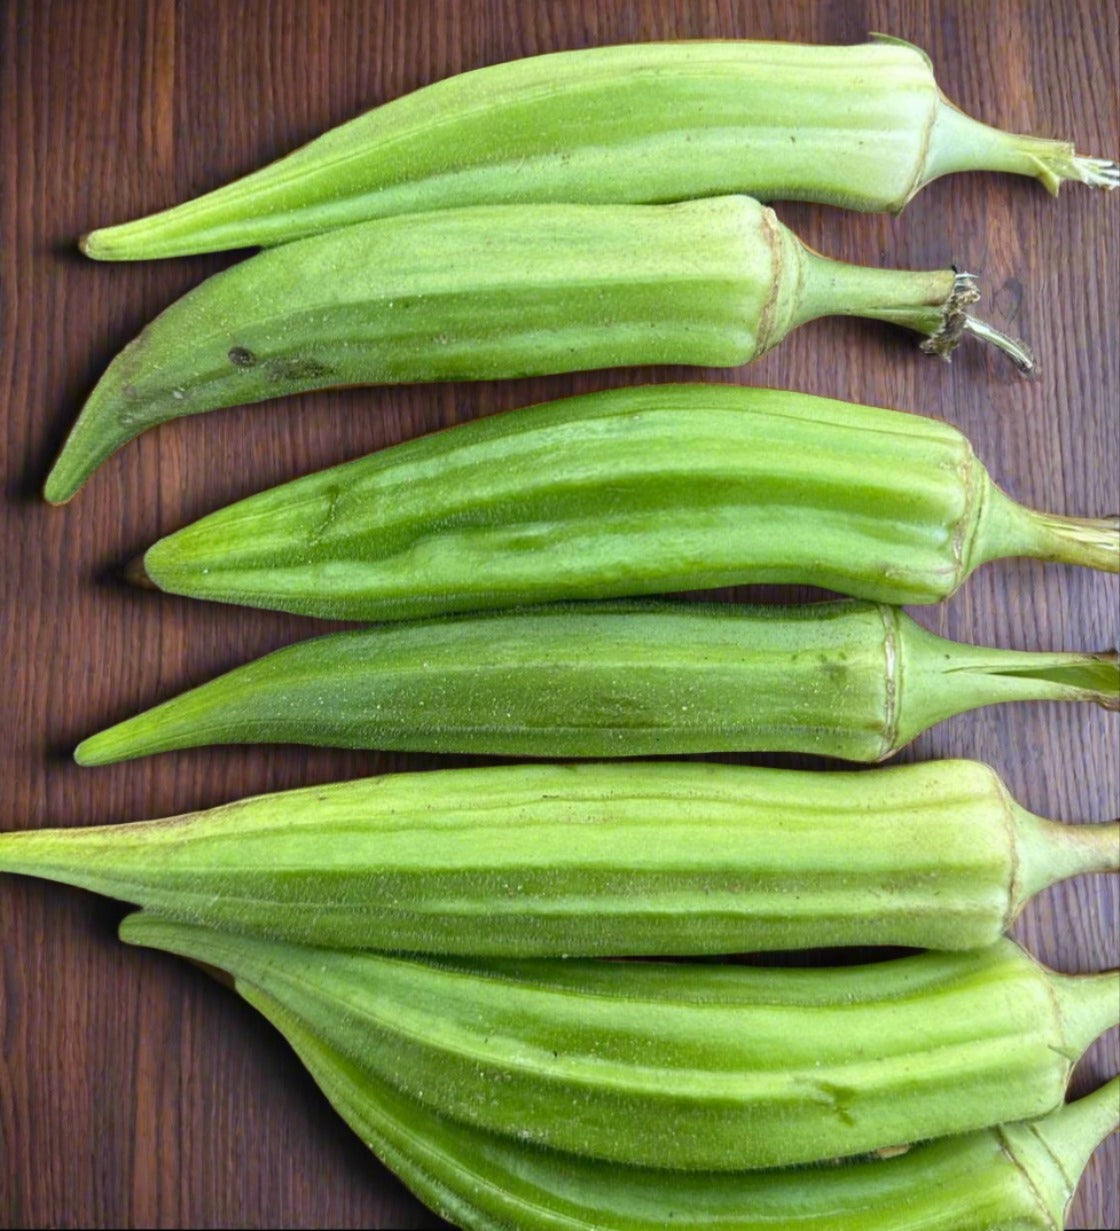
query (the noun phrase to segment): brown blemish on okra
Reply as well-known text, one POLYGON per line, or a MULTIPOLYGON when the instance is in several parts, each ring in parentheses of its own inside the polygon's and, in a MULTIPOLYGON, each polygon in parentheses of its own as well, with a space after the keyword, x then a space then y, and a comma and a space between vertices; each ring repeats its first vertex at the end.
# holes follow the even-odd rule
POLYGON ((952 528, 951 547, 958 587, 974 569, 973 561, 974 549, 985 518, 987 499, 992 482, 987 472, 979 463, 975 454, 969 448, 960 467, 960 481, 963 494, 963 506, 961 515, 952 528))
POLYGON ((841 1122, 849 1127, 854 1126, 855 1120, 849 1109, 852 1100, 858 1097, 858 1093, 851 1088, 822 1080, 816 1080, 811 1083, 813 1089, 823 1094, 828 1104, 841 1122))
POLYGON ((882 751, 878 760, 886 760, 897 751, 899 695, 900 690, 898 640, 899 633, 897 609, 881 604, 879 608, 884 628, 884 707, 882 729, 882 751))
POLYGON ((782 250, 782 243, 777 216, 772 209, 762 208, 760 219, 760 232, 770 251, 771 261, 771 275, 769 292, 759 314, 756 335, 756 343, 759 354, 766 352, 771 346, 770 339, 773 329, 777 303, 780 295, 783 269, 782 250))
POLYGON ((1016 823, 1015 811, 1017 806, 1002 780, 994 774, 993 779, 1007 838, 1008 860, 1007 906, 1003 928, 1003 932, 1009 932, 1024 903, 1022 899, 1022 860, 1019 847, 1019 835, 1016 823))
POLYGON ((966 332, 971 332, 976 336, 991 343, 1008 355, 1023 376, 1035 373, 1034 355, 1025 342, 1004 333, 987 322, 976 319, 967 309, 981 298, 978 286, 974 275, 958 271, 950 295, 943 308, 942 324, 936 333, 920 343, 921 351, 948 360, 966 332))
POLYGON ((263 366, 269 380, 276 382, 303 381, 308 380, 313 381, 329 376, 333 370, 330 365, 311 357, 276 357, 264 361, 263 366))

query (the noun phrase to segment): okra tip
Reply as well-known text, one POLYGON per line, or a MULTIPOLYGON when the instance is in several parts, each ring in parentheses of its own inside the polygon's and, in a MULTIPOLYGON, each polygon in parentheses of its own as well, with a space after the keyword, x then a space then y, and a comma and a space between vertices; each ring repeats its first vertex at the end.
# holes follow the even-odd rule
POLYGON ((99 424, 96 430, 91 429, 91 418, 83 410, 63 445, 44 483, 43 497, 48 504, 58 507, 68 503, 77 493, 96 468, 120 446, 99 424))
POLYGON ((141 553, 129 560, 121 571, 121 576, 124 581, 138 588, 155 591, 159 589, 147 571, 145 565, 145 554, 141 553))
MULTIPOLYGON (((77 242, 77 247, 83 255, 92 260, 108 262, 140 259, 147 256, 161 256, 161 252, 149 253, 142 250, 135 251, 130 248, 127 238, 129 224, 123 224, 126 234, 124 242, 120 242, 116 237, 122 229, 121 225, 94 229, 79 236, 77 242)), ((185 248, 184 253, 198 251, 198 249, 185 248)))
MULTIPOLYGON (((92 767, 110 764, 123 759, 128 759, 128 753, 122 755, 116 748, 112 740, 105 740, 106 732, 99 732, 79 742, 73 752, 73 758, 76 764, 83 767, 92 767)), ((114 732, 116 728, 109 728, 109 732, 114 732)))

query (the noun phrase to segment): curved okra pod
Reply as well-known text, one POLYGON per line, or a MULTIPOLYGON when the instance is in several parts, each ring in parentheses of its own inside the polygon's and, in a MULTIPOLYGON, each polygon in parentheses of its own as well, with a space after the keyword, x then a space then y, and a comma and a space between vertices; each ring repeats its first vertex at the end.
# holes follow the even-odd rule
POLYGON ((119 897, 179 921, 320 946, 486 956, 665 956, 877 944, 948 949, 974 948, 996 941, 1029 898, 1051 884, 1082 872, 1120 870, 1120 824, 1062 825, 1033 815, 1014 802, 993 770, 973 762, 945 761, 853 773, 813 773, 690 763, 535 765, 404 774, 283 792, 150 823, 0 834, 0 871, 37 875, 119 897))
POLYGON ((278 162, 195 200, 136 221, 95 231, 82 239, 83 251, 96 259, 125 260, 274 244, 371 218, 481 204, 521 202, 652 203, 741 192, 771 200, 814 200, 861 210, 899 210, 923 185, 951 171, 990 170, 1036 177, 1053 193, 1066 178, 1109 188, 1119 182, 1115 163, 1076 156, 1070 143, 1003 132, 968 117, 940 94, 927 55, 900 40, 880 38, 863 46, 834 47, 734 40, 639 44, 561 52, 485 67, 425 87, 336 128, 278 162))
POLYGON ((334 1107, 366 1145, 430 1208, 466 1231, 500 1231, 512 1225, 528 1231, 674 1231, 691 1223, 720 1231, 892 1231, 982 1231, 1013 1227, 1020 1231, 1061 1231, 1081 1174, 1098 1144, 1120 1126, 1120 1078, 1040 1119, 944 1138, 878 1159, 767 1172, 703 1174, 623 1166, 548 1149, 467 1126, 429 1111, 329 1044, 279 1002, 251 987, 241 986, 241 994, 282 1032, 334 1107))
MULTIPOLYGON (((560 205, 485 206, 369 221, 266 251, 210 278, 163 312, 117 356, 89 397, 45 484, 48 502, 66 502, 105 459, 144 430, 182 416, 333 386, 512 377, 639 364, 734 366, 750 362, 802 323, 829 315, 855 315, 897 323, 924 336, 923 348, 947 356, 964 332, 978 330, 967 309, 979 297, 973 279, 950 270, 926 272, 875 269, 827 259, 804 246, 770 211, 747 197, 720 197, 672 206, 560 205)), ((986 327, 981 331, 1029 369, 1030 357, 1019 345, 986 327)))
POLYGON ((139 914, 122 922, 121 938, 182 955, 228 973, 239 991, 275 1000, 321 1041, 435 1114, 524 1142, 627 1165, 706 1171, 743 1171, 842 1157, 1043 1114, 1060 1107, 1071 1069, 1093 1039, 1120 1019, 1120 974, 1065 976, 1045 970, 1011 941, 960 954, 924 954, 866 966, 820 969, 778 969, 674 963, 434 961, 306 947, 209 930, 139 914))
POLYGON ((132 573, 169 592, 331 618, 359 620, 398 619, 570 599, 606 598, 753 583, 808 583, 856 597, 901 604, 934 602, 949 596, 980 563, 1020 553, 1120 572, 1120 520, 1069 518, 1025 509, 999 490, 960 432, 938 420, 777 390, 696 384, 626 388, 583 396, 467 423, 265 491, 212 514, 151 546, 132 573))
POLYGON ((288 742, 346 747, 553 757, 612 757, 723 751, 804 752, 870 762, 885 759, 941 719, 984 705, 1013 700, 1089 700, 1120 709, 1120 667, 1116 653, 1045 653, 993 649, 948 641, 925 630, 896 607, 850 601, 786 607, 653 603, 587 604, 398 624, 316 638, 281 649, 84 740, 74 754, 81 765, 102 764, 177 748, 220 743, 288 742))

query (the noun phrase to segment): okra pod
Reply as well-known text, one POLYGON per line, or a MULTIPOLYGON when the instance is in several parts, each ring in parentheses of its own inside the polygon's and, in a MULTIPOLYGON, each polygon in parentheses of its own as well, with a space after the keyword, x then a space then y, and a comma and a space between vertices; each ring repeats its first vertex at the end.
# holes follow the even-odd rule
POLYGON ((1081 1174, 1097 1145, 1120 1125, 1120 1079, 1115 1079, 1089 1096, 1038 1119, 941 1139, 880 1159, 767 1172, 691 1173, 620 1165, 551 1150, 461 1124, 428 1110, 328 1043, 274 999, 244 984, 240 993, 281 1031, 334 1107, 367 1146, 440 1216, 469 1231, 668 1231, 691 1226, 723 1231, 914 1231, 1061 1231, 1081 1174))
POLYGON ((282 793, 146 824, 0 835, 0 870, 40 875, 127 899, 170 918, 317 945, 502 956, 700 954, 864 943, 964 949, 994 942, 1034 892, 1078 872, 1120 868, 1118 825, 1065 826, 1038 818, 1013 802, 992 770, 967 762, 945 762, 866 774, 814 774, 725 766, 664 764, 512 767, 394 776, 282 793))
POLYGON ((874 944, 947 949, 975 948, 996 942, 1030 896, 1080 872, 1120 870, 1120 824, 1063 825, 1035 816, 1015 802, 992 769, 974 762, 945 761, 854 773, 824 774, 711 764, 657 763, 517 766, 392 775, 250 798, 210 810, 146 823, 0 834, 0 871, 37 875, 121 898, 184 922, 324 947, 500 957, 691 955, 874 944))
POLYGON ((674 205, 498 205, 372 220, 265 251, 207 280, 162 313, 116 357, 88 399, 47 480, 44 496, 52 503, 66 502, 103 460, 149 427, 187 415, 333 386, 512 377, 639 364, 735 366, 749 362, 806 321, 837 313, 891 321, 925 336, 923 348, 946 356, 966 330, 997 342, 1024 367, 1031 361, 1021 346, 968 315, 979 293, 968 275, 876 269, 830 260, 808 249, 767 209, 747 197, 720 197, 674 205))
POLYGON ((983 562, 1021 553, 1120 572, 1120 519, 1073 519, 1029 510, 1000 491, 958 430, 935 420, 784 391, 697 384, 622 388, 477 420, 251 496, 157 542, 132 571, 165 591, 337 619, 397 619, 569 599, 605 598, 753 583, 809 583, 857 597, 899 604, 939 602, 983 562))
POLYGON ((812 200, 859 210, 900 210, 924 185, 946 173, 977 169, 1037 177, 1054 194, 1063 179, 1115 188, 1118 170, 1110 161, 1077 156, 1068 142, 1002 132, 966 116, 940 93, 926 53, 899 40, 879 37, 864 46, 836 47, 731 40, 641 44, 561 52, 486 67, 427 86, 344 124, 277 162, 203 197, 133 222, 96 230, 80 241, 86 255, 103 260, 137 259, 274 244, 371 218, 481 204, 526 202, 651 203, 735 193, 773 200, 812 200))
POLYGON ((222 743, 286 742, 345 747, 549 757, 610 757, 726 751, 806 752, 868 762, 884 760, 935 722, 983 705, 1016 700, 1089 700, 1120 709, 1120 670, 1117 653, 1046 653, 993 649, 948 641, 924 629, 898 608, 853 600, 793 607, 621 602, 532 609, 387 625, 311 639, 274 652, 84 740, 74 752, 79 764, 102 764, 177 748, 222 743))
POLYGON ((175 923, 141 914, 122 923, 123 939, 176 953, 228 973, 237 988, 271 997, 327 1045, 440 1116, 541 1146, 634 1166, 710 1171, 761 1169, 846 1156, 1049 1113, 1061 1105, 1071 1068, 1095 1037, 1120 1019, 1120 973, 1065 977, 1043 969, 1011 941, 961 954, 928 953, 867 966, 821 969, 772 969, 725 965, 578 961, 436 961, 299 946, 175 923))

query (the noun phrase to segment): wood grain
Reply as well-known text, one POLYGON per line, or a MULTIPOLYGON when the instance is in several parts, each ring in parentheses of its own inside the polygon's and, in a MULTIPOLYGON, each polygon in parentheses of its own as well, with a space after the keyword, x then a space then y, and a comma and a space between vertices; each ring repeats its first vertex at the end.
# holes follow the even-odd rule
MULTIPOLYGON (((1119 155, 1116 5, 1077 0, 763 2, 449 0, 317 3, 294 0, 8 0, 0 9, 0 234, 3 491, 0 638, 5 685, 0 750, 0 825, 12 828, 131 820, 205 806, 253 792, 438 763, 432 758, 273 748, 201 750, 93 771, 77 769, 68 753, 82 735, 315 628, 310 621, 131 592, 114 581, 116 567, 163 533, 258 488, 451 423, 556 395, 697 373, 659 369, 487 384, 331 392, 169 424, 120 452, 69 508, 48 510, 37 489, 83 397, 113 354, 160 309, 231 257, 106 268, 83 260, 72 246, 78 233, 182 200, 260 165, 365 108, 460 70, 543 51, 650 38, 751 37, 854 43, 876 29, 913 40, 932 54, 943 89, 968 111, 1002 127, 1070 137, 1088 154, 1119 155)), ((439 1226, 338 1121, 281 1041, 228 992, 172 958, 123 948, 113 934, 122 909, 81 893, 10 877, 0 888, 0 1224, 8 1226, 439 1226)), ((997 355, 966 347, 950 367, 922 357, 893 330, 837 320, 810 325, 749 371, 711 374, 718 379, 782 386, 942 416, 965 430, 994 474, 1020 500, 1063 511, 1100 514, 1120 508, 1120 200, 1072 187, 1056 203, 1029 181, 977 174, 932 185, 897 220, 796 205, 780 212, 815 248, 849 259, 930 268, 953 262, 983 277, 989 318, 1032 341, 1043 363, 1038 380, 1022 382, 997 355)), ((956 719, 925 735, 905 756, 967 755, 991 762, 1028 807, 1076 822, 1120 814, 1118 718, 1087 707, 1018 705, 956 719)), ((1120 641, 1117 579, 1021 561, 989 566, 954 600, 917 618, 949 636, 1024 648, 1106 648, 1120 641)), ((1041 959, 1071 972, 1119 965, 1116 878, 1094 877, 1051 891, 1030 907, 1016 931, 1041 959)), ((1120 1141, 1115 1137, 1094 1157, 1069 1225, 1095 1229, 1119 1225, 1120 1141)), ((1113 1031, 1079 1068, 1072 1090, 1083 1093, 1120 1069, 1120 1045, 1113 1031)))

